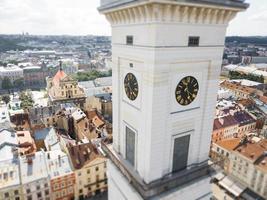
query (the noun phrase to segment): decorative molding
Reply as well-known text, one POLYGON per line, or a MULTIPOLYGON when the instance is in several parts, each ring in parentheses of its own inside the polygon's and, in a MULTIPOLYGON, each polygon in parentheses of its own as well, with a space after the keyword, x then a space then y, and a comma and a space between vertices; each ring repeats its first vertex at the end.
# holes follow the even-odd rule
POLYGON ((164 22, 192 23, 199 24, 222 25, 226 25, 234 18, 238 11, 233 10, 225 8, 218 8, 200 7, 192 5, 180 5, 170 4, 154 3, 149 4, 144 4, 133 7, 128 7, 123 9, 112 11, 105 13, 107 19, 112 25, 135 24, 143 23, 164 22))

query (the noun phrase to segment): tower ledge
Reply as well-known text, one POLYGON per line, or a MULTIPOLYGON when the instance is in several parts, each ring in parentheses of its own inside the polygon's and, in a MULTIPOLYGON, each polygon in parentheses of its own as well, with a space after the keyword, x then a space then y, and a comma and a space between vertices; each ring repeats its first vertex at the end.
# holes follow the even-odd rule
POLYGON ((124 161, 119 154, 114 151, 111 144, 106 144, 102 141, 102 147, 104 151, 112 162, 127 179, 129 182, 142 197, 144 199, 149 199, 155 196, 160 195, 169 191, 173 189, 181 187, 202 177, 209 176, 213 173, 213 169, 208 164, 208 162, 205 162, 191 168, 192 169, 187 169, 174 173, 169 174, 160 179, 154 181, 150 183, 145 183, 139 175, 124 161))
POLYGON ((211 24, 228 24, 230 20, 234 18, 237 12, 244 10, 249 6, 241 0, 141 0, 121 0, 117 1, 113 0, 102 0, 99 9, 106 17, 109 22, 113 25, 145 23, 158 22, 177 22, 188 23, 211 24))

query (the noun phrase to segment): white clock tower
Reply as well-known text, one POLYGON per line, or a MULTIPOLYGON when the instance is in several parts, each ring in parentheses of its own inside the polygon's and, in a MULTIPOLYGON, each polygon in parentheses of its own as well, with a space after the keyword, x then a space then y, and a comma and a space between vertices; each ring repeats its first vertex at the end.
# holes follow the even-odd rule
POLYGON ((213 123, 214 110, 215 106, 225 38, 226 29, 229 22, 240 11, 244 10, 249 6, 242 0, 101 0, 100 12, 104 14, 112 27, 112 56, 113 78, 113 147, 105 146, 111 161, 108 166, 109 180, 109 200, 130 200, 154 198, 160 196, 164 200, 164 194, 170 189, 177 188, 194 181, 207 173, 208 167, 207 163, 213 123))

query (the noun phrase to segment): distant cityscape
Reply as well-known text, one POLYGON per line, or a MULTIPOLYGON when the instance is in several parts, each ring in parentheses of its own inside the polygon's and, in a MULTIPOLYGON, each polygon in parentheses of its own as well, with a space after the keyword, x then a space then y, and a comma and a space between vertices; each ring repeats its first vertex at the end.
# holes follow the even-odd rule
POLYGON ((0 35, 0 200, 141 200, 145 199, 158 200, 237 200, 267 200, 267 37, 243 37, 233 36, 224 38, 226 27, 239 11, 245 11, 249 6, 243 1, 230 0, 224 3, 212 0, 195 3, 186 0, 181 4, 180 2, 128 1, 102 0, 98 11, 105 15, 112 28, 112 36, 32 35, 26 31, 16 35, 0 35))

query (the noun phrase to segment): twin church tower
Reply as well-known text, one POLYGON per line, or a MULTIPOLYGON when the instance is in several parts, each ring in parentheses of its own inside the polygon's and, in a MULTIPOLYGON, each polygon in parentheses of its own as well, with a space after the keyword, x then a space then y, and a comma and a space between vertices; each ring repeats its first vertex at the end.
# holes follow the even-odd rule
POLYGON ((110 152, 111 161, 108 166, 109 178, 109 200, 133 200, 155 198, 164 199, 167 192, 171 189, 176 189, 196 180, 208 173, 208 158, 216 99, 227 25, 239 11, 245 10, 248 6, 241 0, 101 0, 99 11, 104 14, 111 24, 112 30, 113 105, 113 146, 110 152))

